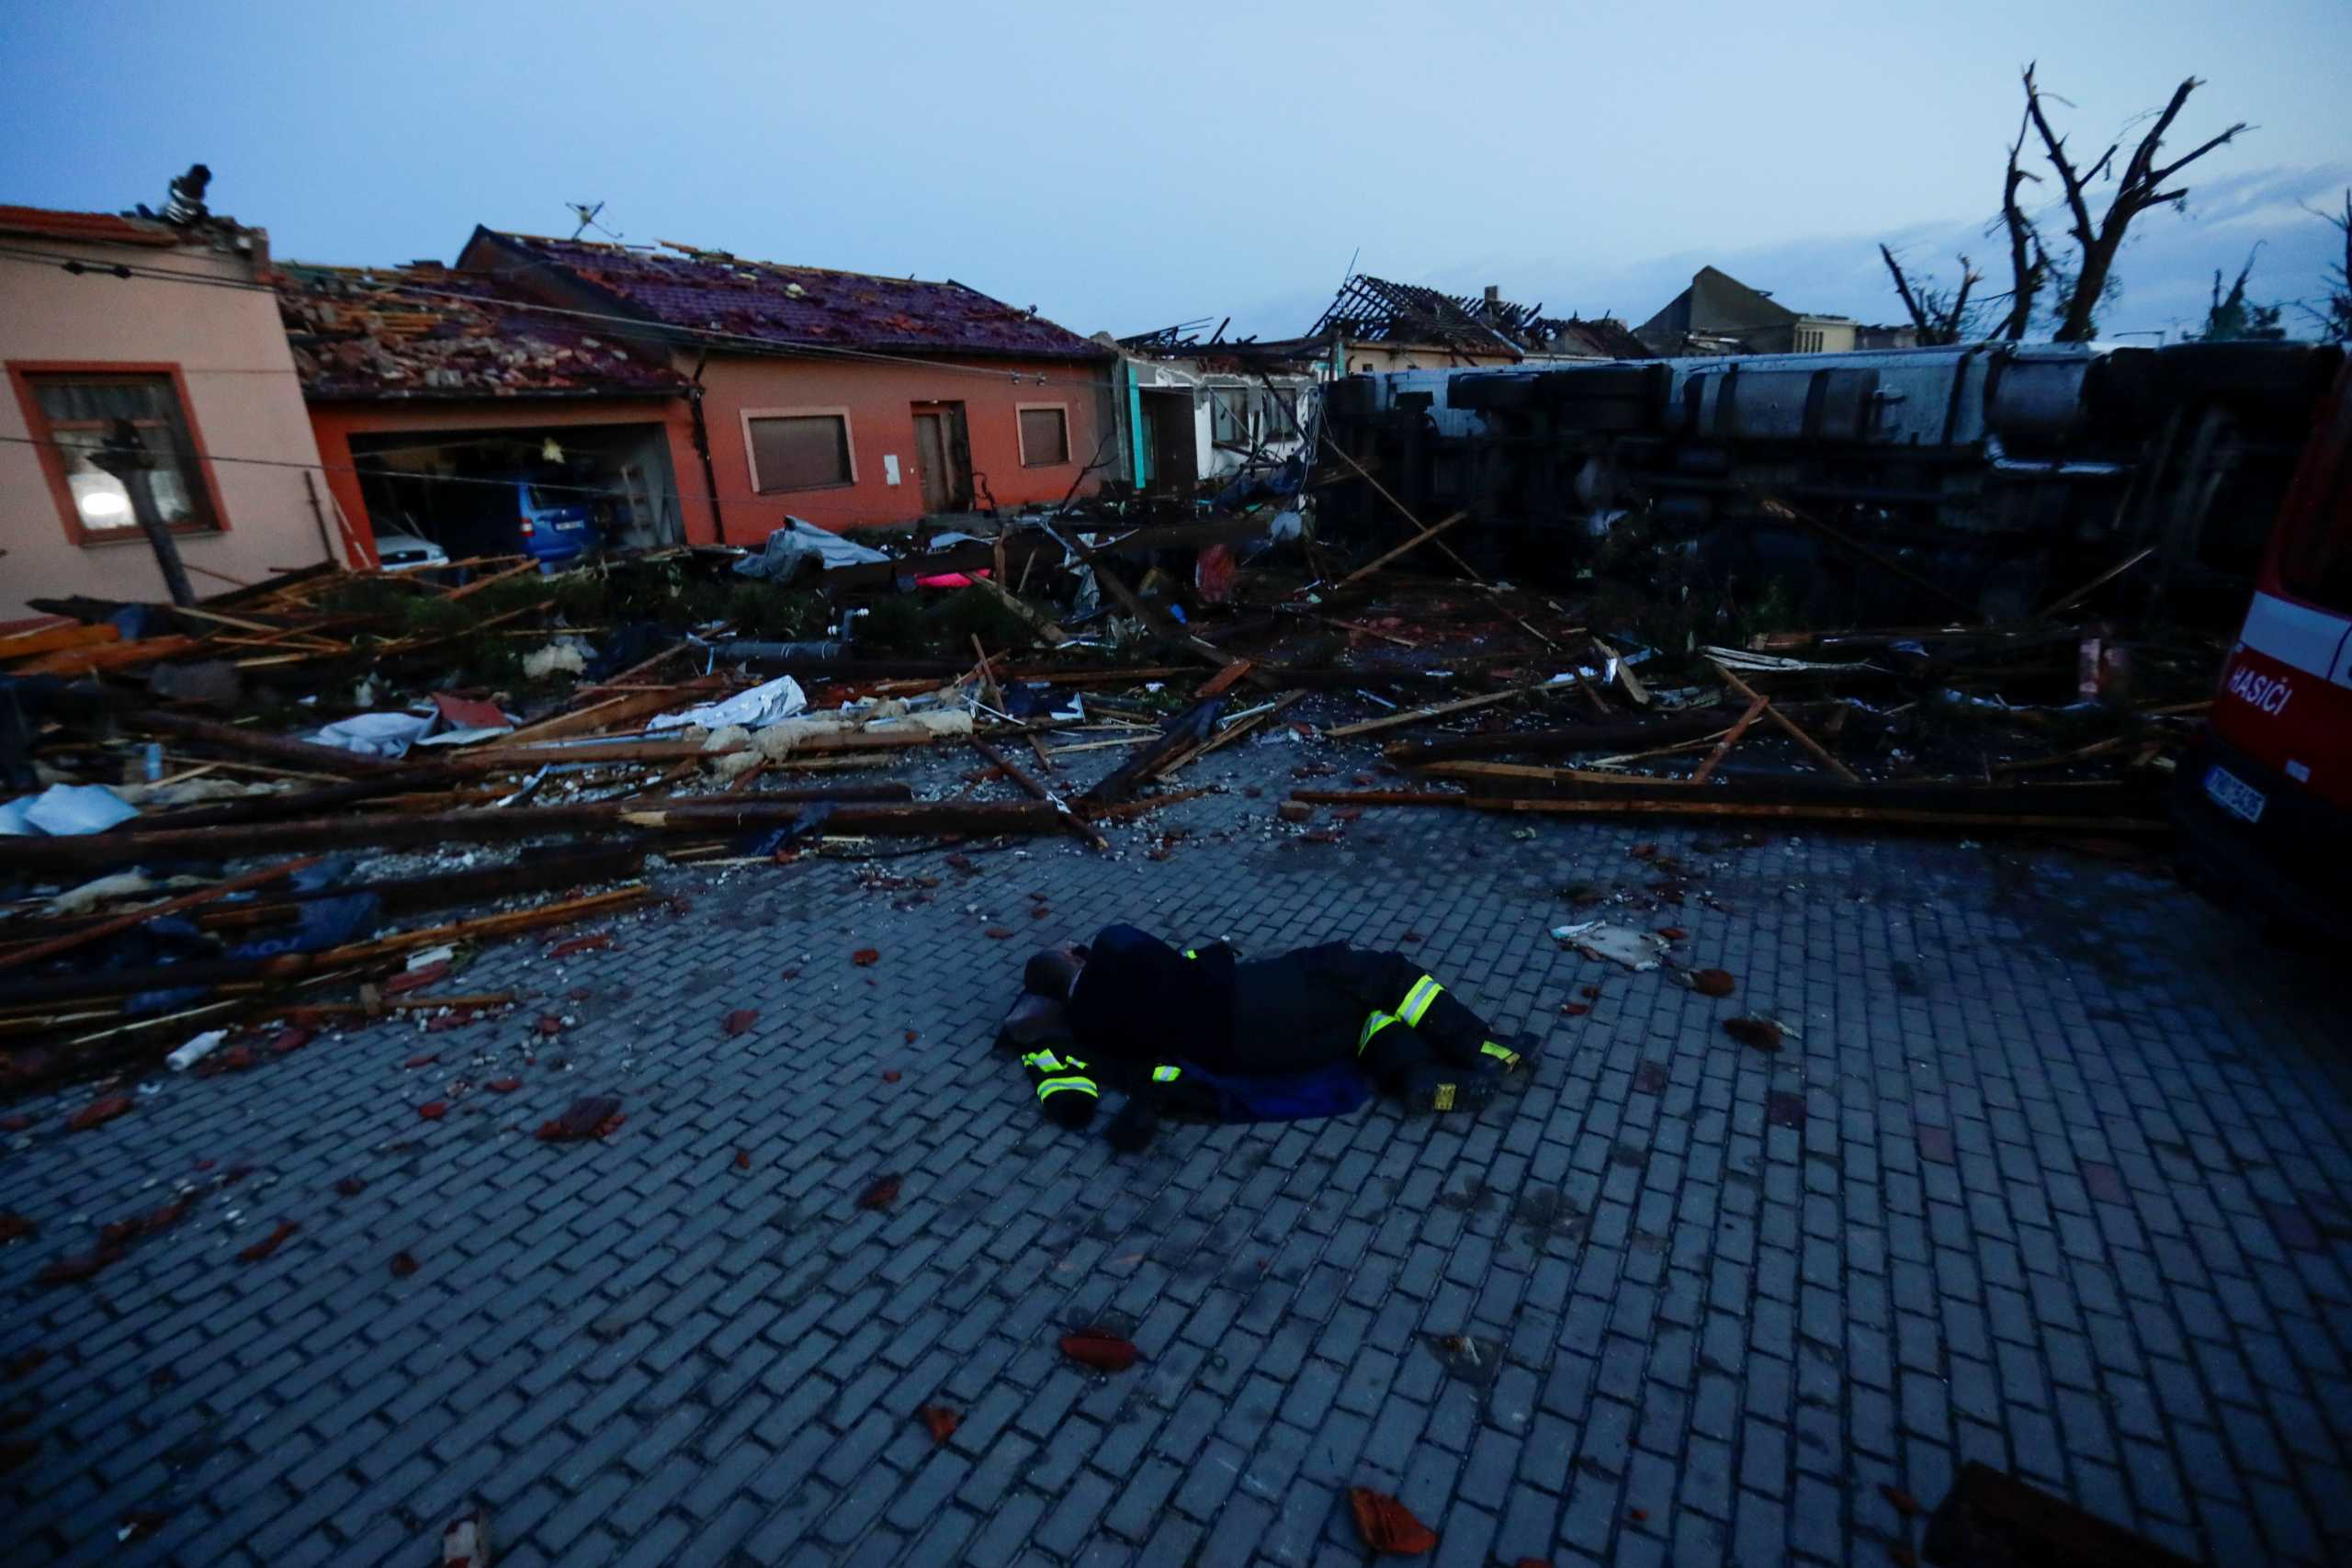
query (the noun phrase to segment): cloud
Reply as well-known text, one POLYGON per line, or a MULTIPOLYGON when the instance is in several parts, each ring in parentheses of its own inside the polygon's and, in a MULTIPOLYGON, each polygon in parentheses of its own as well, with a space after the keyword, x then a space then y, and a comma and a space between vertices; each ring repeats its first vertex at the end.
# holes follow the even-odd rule
MULTIPOLYGON (((1623 261, 1542 258, 1497 253, 1399 278, 1474 296, 1487 284, 1499 285, 1506 299, 1544 304, 1550 314, 1615 315, 1638 325, 1681 290, 1700 265, 1712 265, 1796 308, 1876 322, 1900 319, 1900 310, 1876 247, 1884 239, 1909 268, 1957 279, 1956 254, 1970 254, 1996 291, 2007 287, 2006 242, 1983 220, 1954 220, 1876 233, 1826 234, 1762 246, 1726 245, 1623 261)), ((2231 277, 2258 246, 2248 292, 2258 301, 2317 299, 2326 267, 2342 260, 2342 236, 2306 208, 2334 209, 2352 178, 2352 163, 2252 170, 2193 187, 2184 212, 2157 209, 2137 218, 2115 265, 2122 291, 2100 323, 2107 333, 2178 331, 2202 321, 2215 269, 2231 277)), ((1267 299, 1237 315, 1234 331, 1274 337, 1304 332, 1331 296, 1304 291, 1267 299)), ((2042 217, 2043 232, 2056 238, 2065 227, 2063 210, 2042 217)))

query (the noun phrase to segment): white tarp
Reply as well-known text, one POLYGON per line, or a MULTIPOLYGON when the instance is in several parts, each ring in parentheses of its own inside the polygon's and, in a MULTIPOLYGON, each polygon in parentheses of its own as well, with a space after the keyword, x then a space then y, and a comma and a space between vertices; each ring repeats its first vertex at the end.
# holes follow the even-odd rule
POLYGON ((139 810, 107 786, 55 784, 37 795, 23 796, 0 806, 0 834, 67 836, 97 833, 139 816, 139 810))
POLYGON ((431 730, 438 721, 437 714, 418 715, 400 712, 365 713, 334 722, 303 738, 311 743, 340 749, 367 756, 395 759, 404 756, 413 745, 431 730))
POLYGON ((646 726, 648 733, 691 726, 716 731, 729 727, 758 729, 801 713, 808 706, 805 693, 794 678, 786 675, 721 701, 660 715, 646 726))
POLYGON ((817 570, 887 561, 893 558, 796 517, 787 517, 785 526, 769 534, 762 553, 744 557, 734 563, 735 574, 787 582, 812 562, 817 570))
POLYGON ((1593 920, 1553 928, 1550 934, 1558 942, 1597 960, 1614 962, 1637 972, 1658 968, 1660 956, 1668 949, 1668 942, 1662 936, 1600 920, 1593 920))

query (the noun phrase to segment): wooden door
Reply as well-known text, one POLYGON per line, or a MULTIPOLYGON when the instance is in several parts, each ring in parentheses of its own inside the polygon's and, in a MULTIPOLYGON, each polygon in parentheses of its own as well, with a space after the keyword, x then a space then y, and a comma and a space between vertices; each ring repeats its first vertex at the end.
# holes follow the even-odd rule
POLYGON ((926 513, 941 513, 953 510, 952 470, 949 458, 948 434, 943 412, 918 412, 914 413, 915 463, 926 513))

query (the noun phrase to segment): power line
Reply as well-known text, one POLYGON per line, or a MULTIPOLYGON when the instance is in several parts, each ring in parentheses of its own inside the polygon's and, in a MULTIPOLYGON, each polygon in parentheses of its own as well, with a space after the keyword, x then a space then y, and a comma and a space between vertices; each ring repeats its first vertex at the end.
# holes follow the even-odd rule
MULTIPOLYGON (((205 451, 184 454, 201 463, 240 465, 327 473, 347 473, 365 478, 405 479, 430 483, 479 485, 510 489, 516 483, 528 483, 536 490, 628 499, 627 491, 617 488, 577 485, 526 479, 503 479, 424 473, 385 466, 332 465, 276 458, 222 456, 205 451)), ((35 437, 0 434, 0 441, 63 452, 87 453, 89 446, 35 437)), ((653 491, 649 488, 642 492, 649 498, 668 501, 707 500, 672 490, 653 491)))
MULTIPOLYGON (((901 367, 916 367, 991 379, 1008 379, 1013 384, 1076 386, 1098 391, 1112 388, 1112 377, 1049 377, 1043 373, 994 370, 960 363, 825 345, 795 344, 715 329, 678 326, 642 318, 504 299, 489 299, 457 290, 440 290, 403 282, 390 285, 371 298, 390 301, 452 300, 487 310, 532 311, 642 333, 652 332, 717 346, 745 346, 764 355, 856 360, 901 367)), ((220 277, 139 263, 95 264, 74 256, 0 244, 0 260, 57 266, 76 276, 99 275, 278 294, 273 284, 220 277)))

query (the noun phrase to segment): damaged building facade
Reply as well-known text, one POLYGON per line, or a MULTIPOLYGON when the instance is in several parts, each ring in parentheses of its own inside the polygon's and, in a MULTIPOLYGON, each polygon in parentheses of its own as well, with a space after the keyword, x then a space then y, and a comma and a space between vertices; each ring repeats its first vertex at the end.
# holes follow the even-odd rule
POLYGON ((370 556, 394 569, 421 564, 431 549, 447 558, 509 553, 536 541, 535 499, 545 517, 586 511, 586 530, 602 547, 649 547, 718 537, 708 493, 701 483, 688 384, 665 356, 541 310, 495 279, 454 272, 431 262, 388 269, 334 268, 289 262, 276 273, 280 309, 336 508, 370 556))
POLYGON ((695 423, 696 471, 721 543, 757 545, 792 515, 830 528, 910 523, 929 515, 1058 501, 1094 483, 1109 431, 1112 352, 1039 316, 962 285, 783 265, 681 245, 651 248, 534 237, 478 228, 459 256, 458 271, 497 276, 540 305, 662 355, 687 386, 686 407, 695 423))
POLYGON ((263 279, 270 262, 266 232, 195 211, 187 221, 0 206, 0 356, 8 378, 0 420, 0 624, 40 618, 29 601, 78 594, 127 601, 167 596, 162 570, 121 482, 100 468, 92 457, 125 420, 146 455, 149 491, 198 593, 266 580, 275 571, 346 558, 311 488, 319 457, 286 339, 263 279))

